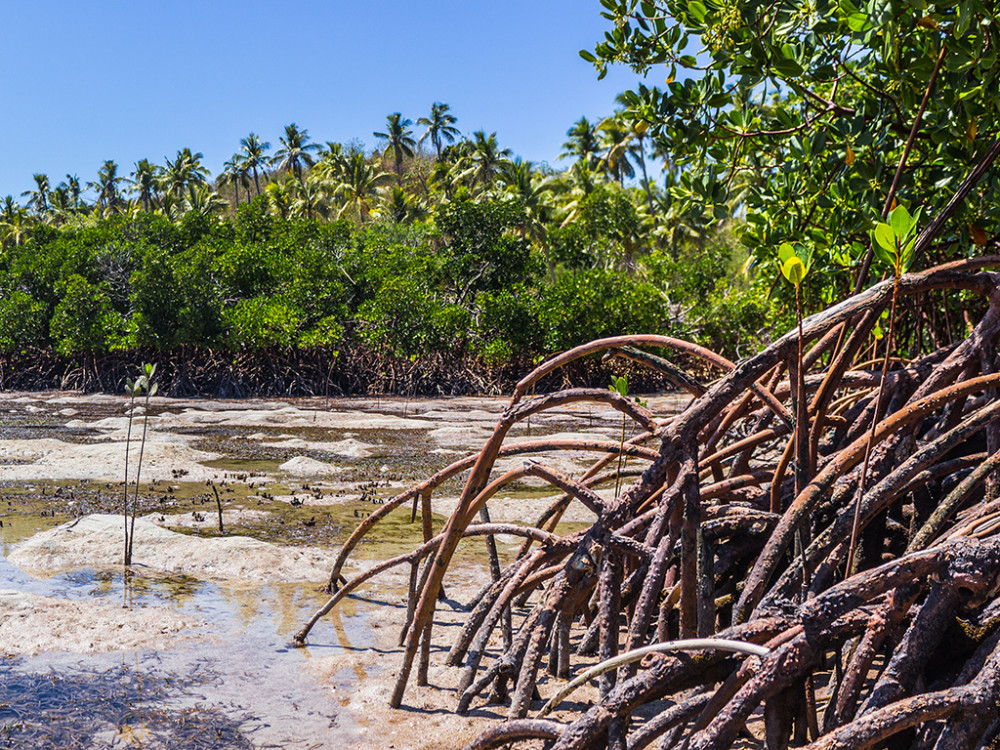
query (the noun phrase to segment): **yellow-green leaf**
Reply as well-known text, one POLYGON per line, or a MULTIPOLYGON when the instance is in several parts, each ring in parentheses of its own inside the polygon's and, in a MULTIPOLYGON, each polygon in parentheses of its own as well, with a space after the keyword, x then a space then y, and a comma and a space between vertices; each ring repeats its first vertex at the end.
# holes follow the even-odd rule
POLYGON ((895 254, 897 250, 896 239, 896 235, 891 226, 885 223, 880 222, 875 228, 874 237, 878 245, 888 253, 895 254))
POLYGON ((782 265, 781 270, 785 278, 796 286, 800 286, 806 275, 806 267, 796 255, 787 259, 782 265))

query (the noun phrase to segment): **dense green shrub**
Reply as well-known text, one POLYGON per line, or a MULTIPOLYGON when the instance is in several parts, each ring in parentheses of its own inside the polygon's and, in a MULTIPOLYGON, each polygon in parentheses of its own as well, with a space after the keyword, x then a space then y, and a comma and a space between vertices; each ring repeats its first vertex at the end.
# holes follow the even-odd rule
POLYGON ((158 248, 151 248, 145 254, 139 267, 131 276, 132 319, 131 324, 135 345, 159 348, 167 348, 183 342, 177 338, 181 301, 177 282, 170 259, 166 251, 158 248))
POLYGON ((604 185, 581 199, 575 216, 562 227, 551 224, 547 245, 560 269, 551 284, 544 254, 525 237, 527 215, 520 199, 467 196, 444 202, 428 221, 355 224, 273 216, 261 200, 243 205, 232 219, 215 220, 194 214, 176 223, 160 215, 131 214, 55 229, 38 227, 25 244, 8 247, 0 257, 4 293, 0 293, 0 350, 50 343, 62 354, 140 347, 168 348, 188 344, 213 348, 336 347, 357 340, 386 353, 413 358, 432 352, 468 352, 496 365, 520 356, 552 353, 601 336, 653 331, 689 337, 731 354, 753 344, 769 319, 781 319, 782 304, 768 302, 766 284, 746 294, 743 282, 733 285, 735 257, 729 241, 690 247, 677 259, 639 244, 641 223, 626 190, 604 185))
POLYGON ((224 344, 226 335, 226 326, 223 313, 224 290, 215 267, 215 255, 211 246, 203 242, 197 246, 172 257, 171 263, 178 305, 176 341, 186 343, 212 347, 224 344))
POLYGON ((45 306, 36 300, 31 295, 19 290, 13 290, 0 295, 0 351, 9 352, 15 351, 24 347, 43 343, 47 336, 45 306))
POLYGON ((604 269, 593 269, 561 276, 554 285, 541 291, 538 301, 538 320, 544 335, 544 348, 550 352, 567 349, 597 338, 634 333, 671 333, 669 310, 665 297, 654 285, 636 278, 604 269))
POLYGON ((455 351, 462 348, 470 321, 469 311, 457 305, 445 303, 435 297, 420 279, 397 277, 385 283, 374 297, 361 305, 357 316, 359 334, 368 345, 398 356, 415 356, 437 350, 455 351))
POLYGON ((224 312, 224 319, 227 325, 230 347, 234 349, 246 348, 253 349, 264 349, 272 347, 292 348, 296 343, 300 319, 297 311, 281 298, 254 297, 249 299, 241 300, 224 312))
POLYGON ((564 227, 555 227, 549 231, 547 237, 550 250, 554 261, 566 268, 575 269, 590 267, 594 265, 594 259, 591 253, 592 239, 582 224, 577 221, 564 227))
POLYGON ((522 284, 516 284, 508 289, 482 293, 475 299, 474 328, 475 339, 474 349, 491 364, 500 364, 523 352, 537 352, 543 345, 544 337, 538 318, 538 307, 534 290, 529 289, 522 284))
POLYGON ((121 336, 124 327, 122 318, 113 310, 107 295, 101 287, 90 282, 79 274, 73 274, 61 286, 64 295, 55 308, 50 325, 50 332, 57 352, 62 355, 105 351, 112 340, 121 336))
POLYGON ((641 226, 638 212, 633 201, 625 191, 613 185, 599 185, 579 201, 576 212, 578 221, 589 242, 587 252, 595 264, 607 267, 633 268, 641 248, 641 226))
POLYGON ((307 349, 312 348, 327 348, 339 346, 344 336, 344 327, 335 316, 328 316, 317 321, 299 335, 297 345, 301 348, 307 349))
POLYGON ((672 303, 676 329, 679 335, 733 358, 747 355, 756 347, 780 310, 769 298, 769 279, 762 279, 762 283, 754 284, 739 270, 747 255, 728 232, 719 232, 702 246, 689 246, 675 258, 666 251, 653 251, 643 261, 644 276, 664 292, 672 303))
POLYGON ((464 299, 471 293, 508 288, 514 284, 530 282, 540 269, 532 258, 530 242, 513 234, 513 229, 524 222, 524 209, 518 201, 484 199, 477 201, 467 200, 446 201, 435 214, 435 224, 447 240, 442 255, 444 262, 442 270, 447 288, 459 299, 464 299))

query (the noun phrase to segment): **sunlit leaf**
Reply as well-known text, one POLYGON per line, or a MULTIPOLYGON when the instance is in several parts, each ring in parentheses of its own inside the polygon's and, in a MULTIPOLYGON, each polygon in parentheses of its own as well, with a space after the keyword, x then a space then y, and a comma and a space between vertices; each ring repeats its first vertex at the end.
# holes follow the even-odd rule
POLYGON ((697 0, 691 0, 688 4, 688 10, 694 19, 700 23, 704 23, 707 13, 707 9, 705 5, 697 0))
POLYGON ((890 254, 895 254, 897 247, 897 238, 896 234, 891 226, 885 223, 880 222, 875 228, 874 233, 874 238, 878 247, 880 247, 890 254))
POLYGON ((800 286, 806 275, 806 268, 802 261, 796 256, 789 258, 782 264, 781 271, 785 278, 796 286, 800 286))
POLYGON ((913 224, 912 218, 905 206, 897 206, 890 214, 889 219, 889 223, 895 235, 897 242, 902 242, 910 234, 913 224))
POLYGON ((854 12, 848 15, 847 20, 848 25, 852 31, 857 32, 865 31, 870 25, 869 17, 866 13, 860 12, 854 12))

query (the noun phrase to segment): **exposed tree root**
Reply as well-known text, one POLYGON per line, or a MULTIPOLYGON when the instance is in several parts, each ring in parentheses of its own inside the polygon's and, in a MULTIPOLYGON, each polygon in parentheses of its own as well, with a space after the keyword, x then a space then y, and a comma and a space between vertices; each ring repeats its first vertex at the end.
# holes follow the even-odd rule
POLYGON ((663 336, 620 337, 593 342, 549 361, 518 382, 510 405, 481 452, 461 460, 396 498, 362 524, 332 566, 334 583, 358 539, 392 508, 411 502, 426 525, 423 545, 348 582, 296 637, 299 644, 329 607, 377 571, 395 565, 411 565, 408 619, 392 706, 402 704, 415 662, 419 678, 426 674, 435 608, 458 544, 468 535, 520 534, 521 550, 503 566, 493 558, 491 583, 480 594, 447 656, 447 664, 460 667, 458 712, 480 701, 509 701, 508 719, 467 746, 472 750, 543 740, 553 749, 664 747, 724 750, 740 740, 748 747, 866 748, 871 747, 971 748, 995 746, 1000 716, 1000 507, 992 482, 1000 461, 1000 376, 993 365, 1000 332, 1000 275, 982 270, 1000 265, 999 257, 957 262, 899 279, 900 304, 932 290, 965 290, 983 299, 981 321, 968 335, 927 354, 916 343, 908 358, 895 355, 884 378, 878 361, 861 362, 873 323, 891 300, 891 280, 803 321, 802 372, 797 329, 755 356, 736 365, 698 347, 663 336), (539 380, 585 355, 610 353, 665 374, 694 397, 682 414, 661 418, 610 390, 575 389, 529 397, 539 380), (564 403, 600 403, 619 411, 638 428, 630 441, 575 440, 507 442, 511 427, 530 416, 564 403), (559 493, 556 502, 534 527, 491 523, 480 514, 503 485, 527 475, 542 479, 559 493), (595 671, 601 694, 595 705, 565 721, 527 717, 561 692, 551 679, 585 675, 594 655, 607 664, 595 671), (536 460, 498 474, 497 459, 555 450, 590 451, 598 458, 581 476, 567 476, 536 460), (682 653, 649 653, 640 661, 616 655, 681 638, 709 638, 758 645, 748 657, 706 647, 682 653), (432 496, 443 481, 466 474, 458 507, 437 537, 428 531, 432 496), (722 376, 709 386, 639 346, 682 352, 718 369, 722 376), (556 526, 569 503, 581 502, 598 517, 588 528, 562 535, 556 526), (642 472, 616 497, 612 463, 621 452, 642 472), (866 453, 871 454, 866 479, 859 476, 866 453))
MULTIPOLYGON (((4 390, 78 390, 88 392, 119 392, 123 381, 145 362, 157 362, 161 394, 173 397, 210 397, 229 398, 318 396, 323 397, 390 395, 410 397, 485 394, 500 395, 511 391, 520 375, 531 366, 532 356, 528 353, 504 364, 492 365, 471 354, 432 352, 413 359, 378 352, 356 342, 344 342, 335 349, 246 349, 238 351, 183 346, 168 350, 147 349, 59 356, 49 347, 0 354, 0 387, 4 390)), ((547 388, 564 381, 563 375, 580 385, 604 385, 615 367, 590 358, 570 365, 568 370, 544 382, 547 388)), ((669 388, 675 381, 670 372, 647 369, 637 372, 634 385, 644 388, 669 388)))

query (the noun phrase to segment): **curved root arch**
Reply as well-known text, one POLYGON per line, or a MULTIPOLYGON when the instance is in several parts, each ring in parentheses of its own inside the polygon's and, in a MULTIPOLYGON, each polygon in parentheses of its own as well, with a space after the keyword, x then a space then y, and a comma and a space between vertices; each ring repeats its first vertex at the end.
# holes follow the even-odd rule
MULTIPOLYGON (((870 330, 892 297, 892 282, 884 282, 802 322, 803 343, 812 345, 799 363, 798 328, 738 365, 692 344, 661 336, 622 336, 590 343, 546 362, 519 382, 510 405, 481 451, 452 465, 391 502, 393 508, 411 501, 429 515, 430 496, 443 481, 467 472, 462 496, 443 531, 409 554, 384 564, 411 566, 409 611, 393 705, 401 705, 414 664, 420 681, 427 671, 435 605, 458 543, 469 534, 495 534, 500 526, 474 522, 501 485, 531 474, 555 488, 559 497, 537 524, 509 527, 525 538, 517 555, 481 591, 446 659, 460 670, 458 711, 468 710, 476 701, 509 702, 509 722, 484 733, 470 749, 543 739, 556 748, 730 747, 747 726, 755 746, 871 747, 898 735, 918 747, 984 747, 1000 730, 1000 541, 1000 288, 996 274, 983 270, 1000 264, 992 255, 901 277, 898 291, 904 298, 936 290, 969 290, 985 299, 985 314, 965 337, 928 352, 918 336, 911 352, 894 352, 883 378, 881 348, 873 358, 870 330), (675 379, 695 397, 680 415, 658 417, 615 393, 580 388, 527 397, 540 380, 573 359, 600 353, 620 354, 636 366, 671 369, 640 346, 684 352, 722 370, 722 377, 707 388, 682 371, 675 379), (631 418, 641 433, 628 442, 508 443, 511 426, 548 408, 582 402, 607 404, 631 418), (528 719, 528 712, 560 691, 545 673, 568 679, 585 673, 595 657, 602 662, 595 705, 577 716, 528 719), (495 476, 497 459, 556 449, 592 450, 601 456, 580 476, 563 475, 538 459, 495 476), (712 649, 646 656, 640 663, 616 656, 677 640, 701 638, 756 644, 758 656, 741 659, 712 649), (620 452, 639 458, 643 471, 615 498, 595 491, 617 475, 609 466, 620 452), (597 518, 587 528, 561 537, 555 525, 571 500, 583 502, 597 518), (866 480, 860 477, 866 452, 871 456, 866 480)), ((333 566, 337 576, 357 539, 389 511, 388 505, 359 528, 333 566)))

